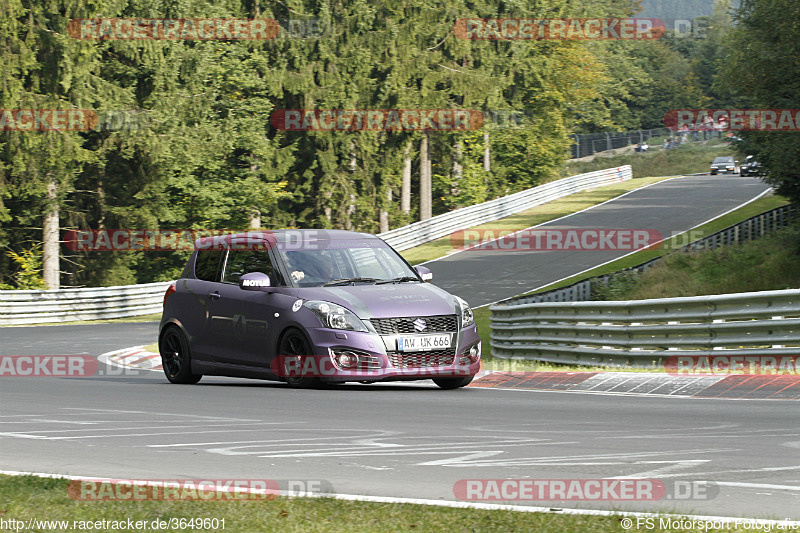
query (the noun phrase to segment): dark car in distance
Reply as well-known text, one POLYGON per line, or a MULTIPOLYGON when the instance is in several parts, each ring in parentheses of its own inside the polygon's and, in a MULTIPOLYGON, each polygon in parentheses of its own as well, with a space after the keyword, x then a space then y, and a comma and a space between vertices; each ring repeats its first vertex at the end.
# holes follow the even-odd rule
POLYGON ((740 167, 740 176, 761 176, 761 164, 756 159, 754 155, 748 155, 745 160, 740 167))
POLYGON ((480 369, 481 343, 471 307, 463 300, 427 282, 433 277, 429 269, 421 266, 414 268, 384 241, 374 235, 338 230, 276 230, 200 238, 181 276, 166 291, 158 343, 166 376, 171 383, 196 383, 204 374, 285 381, 293 387, 306 388, 325 383, 370 382, 432 379, 440 388, 451 389, 466 386, 480 369))
POLYGON ((710 169, 710 174, 714 175, 721 172, 732 173, 739 173, 738 163, 733 156, 722 156, 716 158, 711 162, 710 169))

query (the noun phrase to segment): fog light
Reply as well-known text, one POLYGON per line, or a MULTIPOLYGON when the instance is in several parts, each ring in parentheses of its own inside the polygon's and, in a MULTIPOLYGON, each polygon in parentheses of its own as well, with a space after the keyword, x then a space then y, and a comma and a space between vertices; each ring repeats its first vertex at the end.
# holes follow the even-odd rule
POLYGON ((468 353, 469 358, 472 363, 474 363, 478 361, 480 356, 479 353, 479 345, 475 343, 470 349, 468 353))
POLYGON ((358 362, 358 358, 356 354, 348 353, 344 353, 337 355, 337 364, 342 368, 353 368, 357 366, 358 362))

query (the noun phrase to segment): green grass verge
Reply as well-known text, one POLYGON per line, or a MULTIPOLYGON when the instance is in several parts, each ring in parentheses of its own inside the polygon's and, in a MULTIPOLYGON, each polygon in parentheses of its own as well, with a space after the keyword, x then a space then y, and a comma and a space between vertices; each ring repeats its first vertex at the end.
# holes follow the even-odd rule
MULTIPOLYGON (((68 531, 85 530, 73 526, 73 521, 141 521, 146 522, 204 518, 223 520, 225 533, 278 532, 326 532, 330 531, 359 532, 455 531, 490 532, 500 531, 579 532, 619 533, 624 531, 620 523, 621 517, 612 517, 471 509, 460 509, 412 504, 394 504, 344 501, 331 498, 278 498, 267 501, 197 501, 193 502, 145 501, 92 502, 72 500, 67 494, 68 480, 21 476, 1 476, 0 481, 0 518, 5 521, 18 520, 27 523, 29 519, 69 521, 69 528, 23 529, 27 531, 68 531)), ((222 527, 183 529, 187 531, 223 531, 222 527)), ((154 530, 122 528, 112 530, 138 533, 154 530)), ((664 531, 656 518, 654 531, 664 531)), ((740 529, 726 529, 710 531, 740 531, 740 529)), ((159 529, 163 531, 175 531, 179 529, 159 529)))
POLYGON ((798 288, 800 277, 800 228, 795 226, 778 231, 754 241, 732 246, 725 246, 714 249, 688 253, 677 253, 667 256, 664 261, 640 274, 633 273, 614 279, 602 293, 603 299, 617 300, 683 297, 798 288))
MULTIPOLYGON (((497 235, 520 230, 544 223, 585 209, 617 197, 632 190, 667 179, 667 177, 648 177, 617 183, 577 193, 543 204, 513 215, 470 228, 477 230, 492 230, 497 235)), ((412 264, 417 264, 443 257, 456 251, 456 247, 452 242, 450 236, 446 236, 404 251, 400 254, 412 264)))
POLYGON ((634 179, 645 176, 692 174, 708 171, 712 160, 716 157, 738 154, 726 143, 722 143, 718 138, 705 144, 698 142, 682 145, 675 149, 665 150, 659 149, 643 153, 631 153, 607 157, 599 153, 592 161, 567 161, 567 174, 572 175, 624 165, 631 165, 634 179))

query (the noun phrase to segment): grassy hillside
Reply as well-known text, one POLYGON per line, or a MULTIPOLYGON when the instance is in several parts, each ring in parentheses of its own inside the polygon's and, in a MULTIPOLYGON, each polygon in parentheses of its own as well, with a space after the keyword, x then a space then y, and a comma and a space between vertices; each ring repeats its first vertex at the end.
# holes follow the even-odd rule
POLYGON ((597 297, 612 300, 660 298, 786 289, 800 287, 800 224, 763 238, 740 245, 726 246, 711 250, 687 253, 676 252, 668 256, 659 264, 642 273, 619 276, 610 283, 608 289, 599 292, 597 297))
POLYGON ((738 156, 727 143, 720 143, 718 139, 704 146, 701 142, 683 145, 676 149, 670 150, 663 150, 657 149, 651 152, 637 153, 632 150, 628 153, 609 157, 599 154, 589 161, 571 161, 567 163, 567 175, 571 175, 624 165, 632 165, 633 178, 686 174, 693 174, 708 171, 710 162, 716 157, 730 155, 738 156))

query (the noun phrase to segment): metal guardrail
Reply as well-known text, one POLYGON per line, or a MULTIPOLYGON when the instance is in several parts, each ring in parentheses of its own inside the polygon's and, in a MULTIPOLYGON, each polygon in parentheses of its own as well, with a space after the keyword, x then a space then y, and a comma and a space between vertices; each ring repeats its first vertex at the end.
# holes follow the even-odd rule
POLYGON ((56 290, 0 290, 0 325, 18 325, 129 317, 161 312, 164 292, 171 282, 159 282, 138 285, 56 290))
POLYGON ((609 302, 534 303, 492 306, 492 354, 497 357, 585 365, 622 366, 651 366, 661 364, 670 356, 770 356, 797 355, 800 350, 800 289, 787 290, 691 297, 609 302))
MULTIPOLYGON (((0 325, 18 325, 127 317, 161 312, 164 293, 170 282, 155 283, 116 287, 51 290, 0 290, 0 325)), ((573 193, 607 184, 628 180, 632 178, 631 166, 624 166, 569 177, 484 203, 456 210, 378 235, 398 250, 404 250, 466 228, 501 218, 573 193)))
POLYGON ((632 178, 632 171, 629 165, 601 170, 565 178, 493 200, 445 213, 427 220, 416 222, 378 235, 399 252, 461 230, 518 213, 530 208, 577 192, 604 185, 628 180, 632 178))
MULTIPOLYGON (((761 237, 774 230, 786 227, 798 214, 798 208, 791 203, 765 212, 723 229, 705 237, 694 241, 676 250, 685 252, 706 249, 713 249, 719 246, 737 244, 761 237)), ((499 303, 506 304, 516 304, 550 302, 591 301, 592 287, 599 283, 607 285, 615 276, 633 271, 640 273, 663 260, 663 257, 657 257, 646 262, 609 274, 582 280, 566 287, 529 295, 510 298, 499 303)))
POLYGON ((760 237, 773 230, 787 226, 797 215, 798 209, 792 204, 787 204, 752 217, 742 222, 729 227, 703 238, 693 242, 682 248, 686 251, 694 251, 708 248, 712 249, 724 245, 739 244, 760 237))

